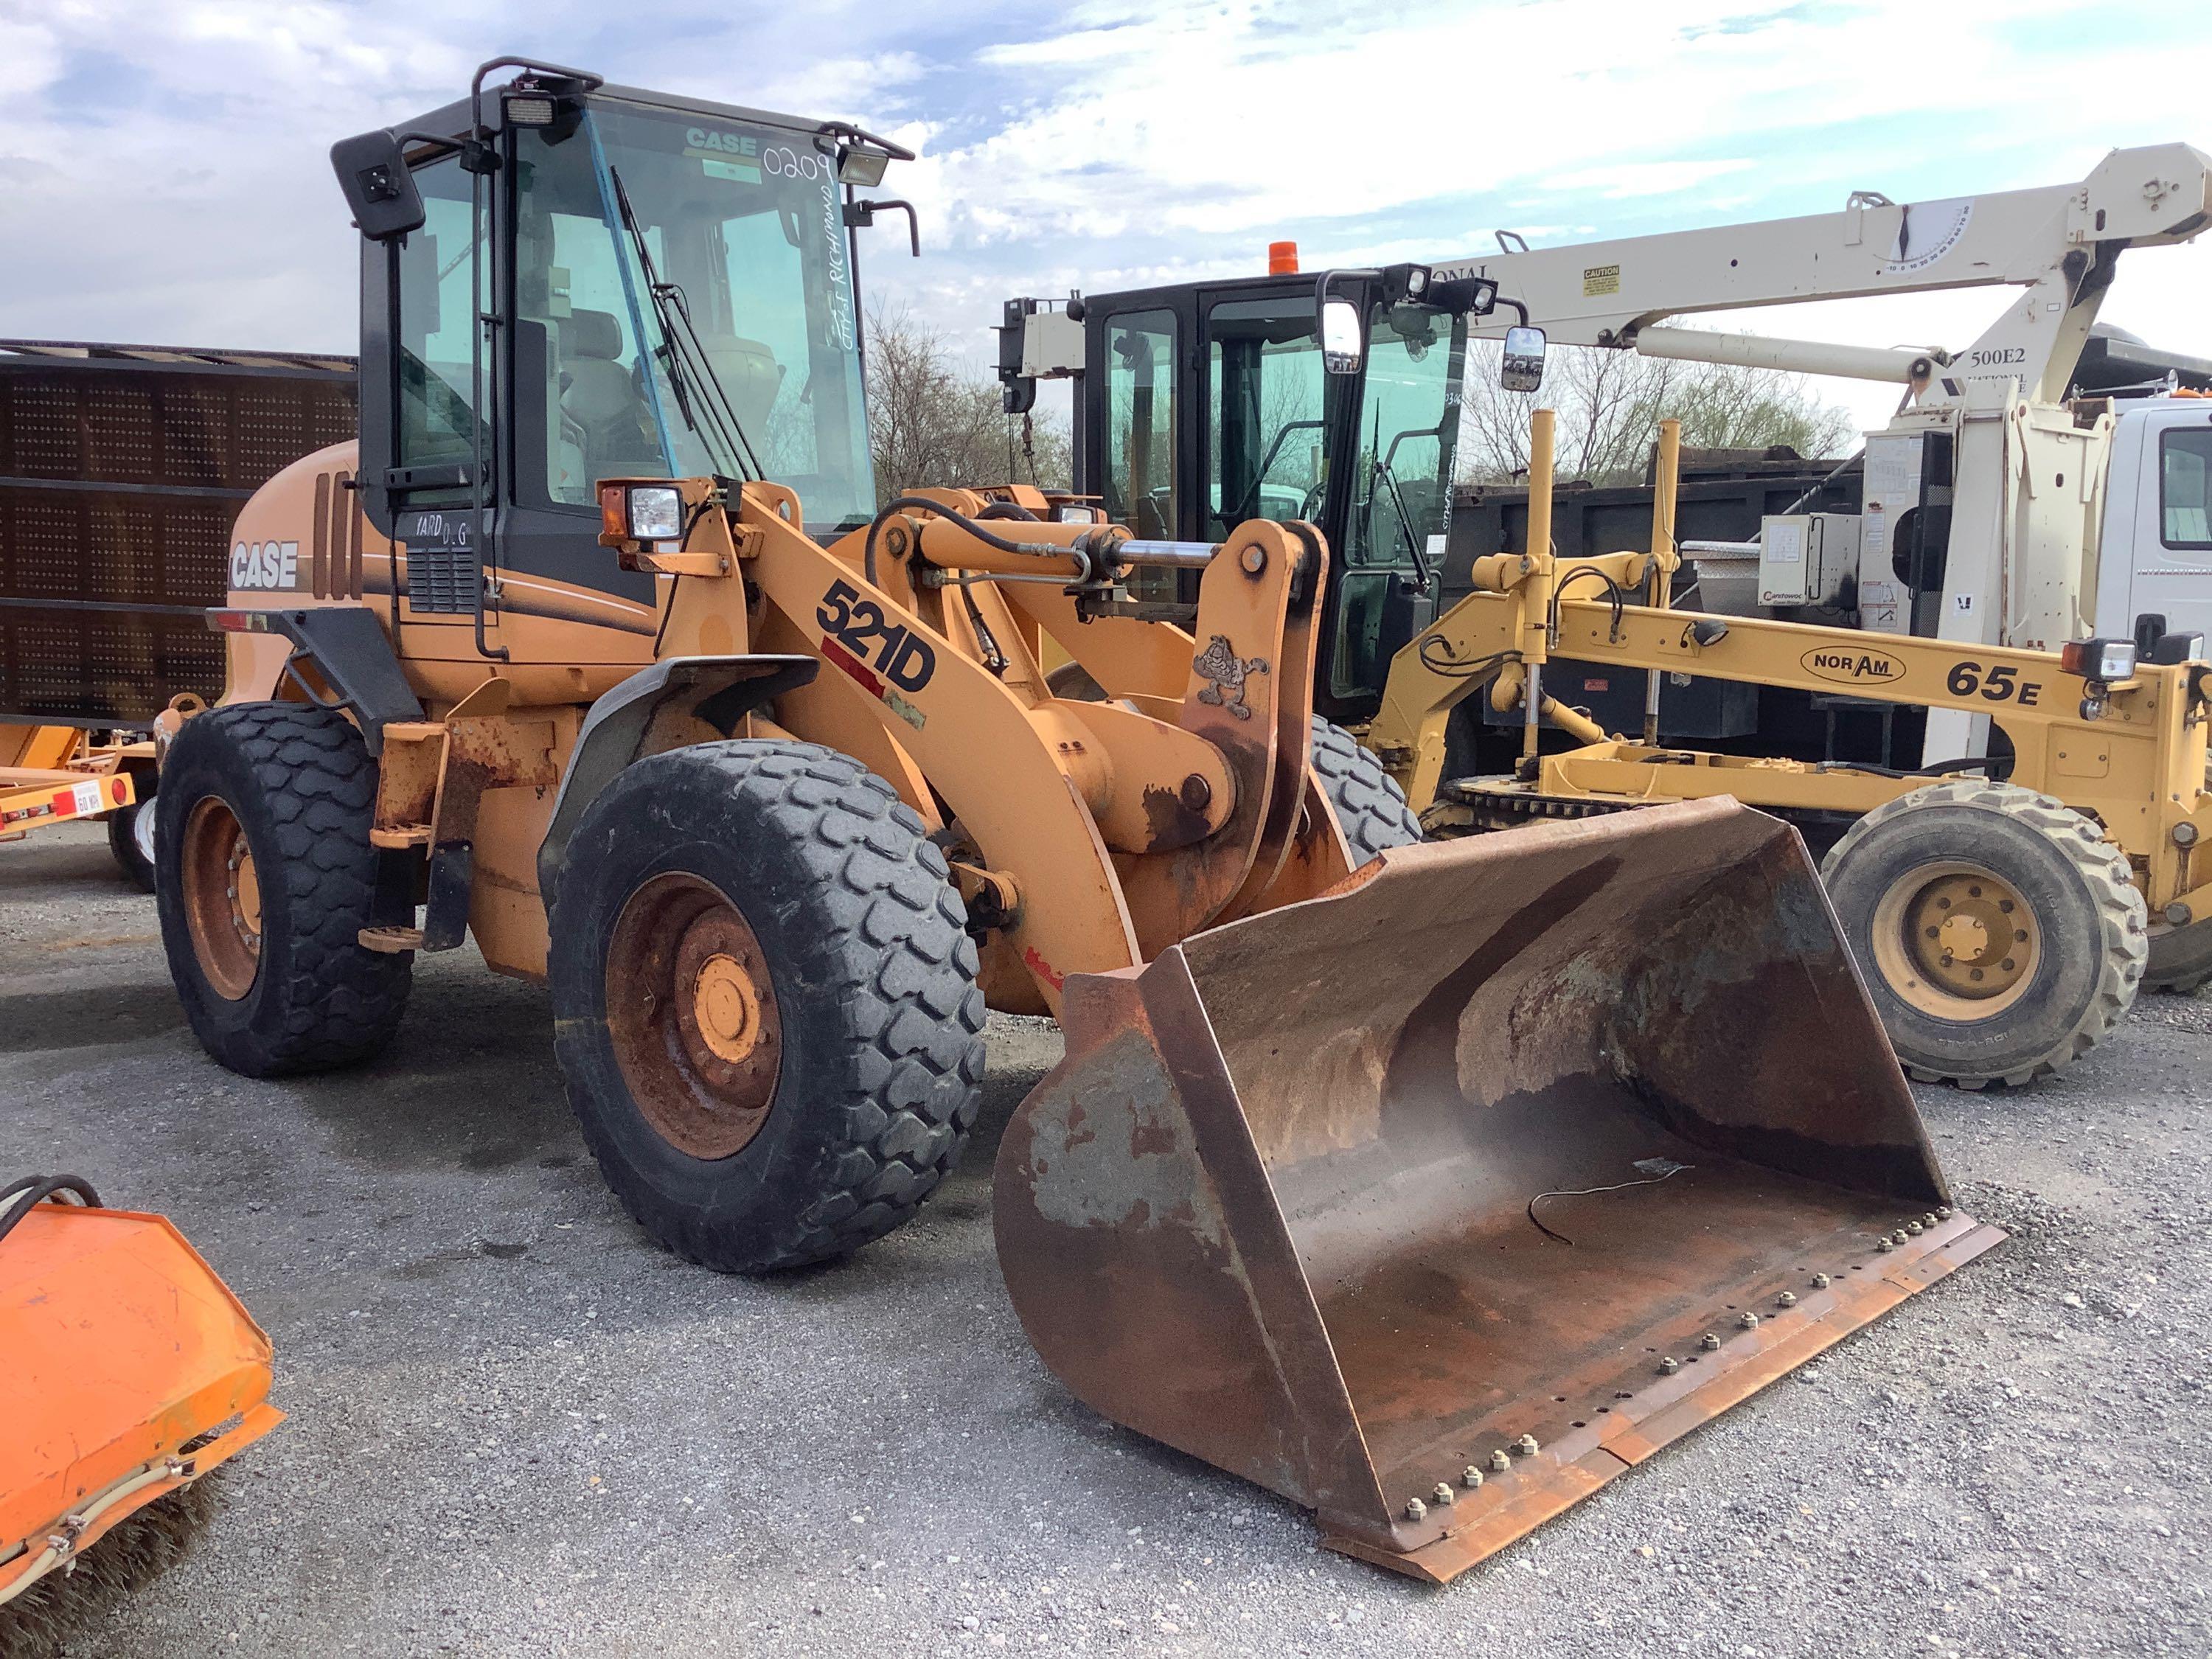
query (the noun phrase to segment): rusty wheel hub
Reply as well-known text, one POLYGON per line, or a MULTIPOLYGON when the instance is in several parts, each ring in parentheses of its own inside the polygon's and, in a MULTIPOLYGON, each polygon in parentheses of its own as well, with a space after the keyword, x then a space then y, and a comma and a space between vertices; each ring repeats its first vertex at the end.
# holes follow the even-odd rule
POLYGON ((2011 884, 1986 870, 1960 863, 1946 863, 1912 871, 1893 885, 1877 906, 1873 931, 1877 965, 1893 989, 1916 1006, 1938 1017, 1967 1019, 1987 1018, 2015 1001, 2033 978, 2040 957, 2039 930, 2028 904, 2011 884))
POLYGON ((262 947, 263 911, 258 871, 244 829, 226 803, 212 795, 195 804, 186 821, 180 864, 183 906, 197 960, 210 987, 225 1000, 237 1001, 247 995, 258 975, 262 947))
POLYGON ((764 956, 749 924, 718 887, 694 875, 669 872, 649 879, 631 894, 616 923, 605 968, 607 1022, 618 1065, 640 1113, 663 1139, 688 1155, 706 1160, 731 1157, 749 1144, 767 1118, 781 1068, 780 1018, 764 956))

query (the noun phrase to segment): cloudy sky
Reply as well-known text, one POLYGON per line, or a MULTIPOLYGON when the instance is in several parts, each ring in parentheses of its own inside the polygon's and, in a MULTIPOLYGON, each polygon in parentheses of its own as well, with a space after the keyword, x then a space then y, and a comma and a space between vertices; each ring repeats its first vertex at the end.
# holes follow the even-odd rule
MULTIPOLYGON (((415 114, 457 95, 482 58, 521 51, 594 69, 618 82, 864 123, 923 152, 891 181, 921 207, 925 258, 910 262, 896 232, 878 231, 862 254, 870 291, 904 301, 982 359, 1000 298, 1261 269, 1270 239, 1297 239, 1310 266, 1476 252, 1503 226, 1545 244, 1825 210, 1863 187, 1905 201, 2080 179, 2109 147, 2179 138, 2212 146, 2212 121, 2173 89, 2212 84, 2212 6, 2192 0, 1521 0, 1370 8, 1261 0, 1200 5, 1122 0, 1066 6, 983 3, 697 3, 697 0, 447 0, 431 6, 255 0, 0 0, 0 335, 351 349, 356 248, 325 157, 332 138, 415 114)), ((2104 314, 2159 342, 2211 355, 2212 245, 2134 256, 2104 314)), ((1999 307, 1988 294, 1826 307, 1766 329, 1879 343, 1965 343, 1999 307)))

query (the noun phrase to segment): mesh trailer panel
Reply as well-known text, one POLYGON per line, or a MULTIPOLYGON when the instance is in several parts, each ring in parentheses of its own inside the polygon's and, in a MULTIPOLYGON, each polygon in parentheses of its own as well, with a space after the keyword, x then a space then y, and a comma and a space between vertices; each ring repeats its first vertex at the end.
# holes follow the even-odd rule
POLYGON ((222 690, 223 649, 200 615, 226 595, 229 529, 252 491, 297 457, 356 434, 356 382, 352 359, 70 343, 0 341, 0 718, 89 726, 144 725, 179 692, 214 698, 222 690))

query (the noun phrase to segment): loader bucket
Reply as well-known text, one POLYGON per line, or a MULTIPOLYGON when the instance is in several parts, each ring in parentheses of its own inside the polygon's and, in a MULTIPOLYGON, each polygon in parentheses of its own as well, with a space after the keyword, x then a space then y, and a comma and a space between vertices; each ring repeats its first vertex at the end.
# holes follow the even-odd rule
POLYGON ((1729 800, 1708 800, 1391 851, 1326 896, 1198 934, 1140 969, 1069 978, 1062 1013, 1067 1057, 1017 1109, 995 1167, 995 1224, 1004 1277, 1029 1336, 1050 1369, 1098 1413, 1316 1510, 1329 1546, 1436 1583, 1449 1579, 2003 1237, 1953 1209, 1911 1099, 1796 831, 1729 800))
POLYGON ((78 1559, 120 1521, 197 1480, 283 1419, 268 1401, 271 1358, 268 1340, 222 1281, 164 1217, 39 1202, 0 1241, 0 1610, 43 1577, 75 1568, 78 1559))

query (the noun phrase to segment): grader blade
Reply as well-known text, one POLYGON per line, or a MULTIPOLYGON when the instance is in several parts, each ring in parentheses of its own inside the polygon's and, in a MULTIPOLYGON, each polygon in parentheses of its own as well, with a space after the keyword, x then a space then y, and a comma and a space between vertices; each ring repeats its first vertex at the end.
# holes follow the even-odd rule
POLYGON ((1019 1107, 1001 1144, 994 1203, 1000 1263, 1025 1329, 1051 1370, 1099 1413, 1314 1509, 1331 1547, 1437 1583, 1453 1577, 2002 1238, 1953 1208, 1917 1113, 1796 834, 1777 821, 1721 799, 1392 851, 1328 895, 1199 934, 1139 969, 1069 978, 1063 1012, 1068 1055, 1019 1107))

